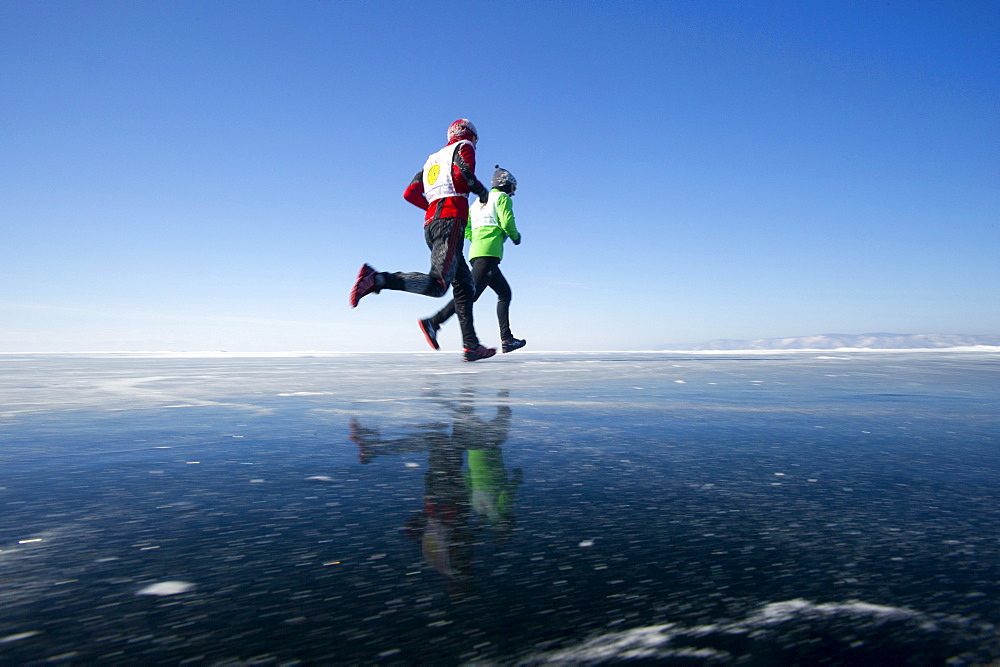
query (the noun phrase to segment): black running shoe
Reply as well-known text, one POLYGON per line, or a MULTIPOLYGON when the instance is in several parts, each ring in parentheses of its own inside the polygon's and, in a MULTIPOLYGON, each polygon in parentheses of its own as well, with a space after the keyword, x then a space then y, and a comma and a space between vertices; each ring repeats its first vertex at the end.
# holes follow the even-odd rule
POLYGON ((438 327, 429 319, 420 319, 418 324, 428 343, 434 350, 439 350, 440 348, 437 338, 438 327))
POLYGON ((492 357, 496 354, 496 348, 488 348, 480 344, 475 349, 464 349, 464 360, 467 362, 471 362, 492 357))
POLYGON ((509 353, 524 347, 526 344, 526 339, 519 339, 514 338, 502 342, 502 353, 509 353))

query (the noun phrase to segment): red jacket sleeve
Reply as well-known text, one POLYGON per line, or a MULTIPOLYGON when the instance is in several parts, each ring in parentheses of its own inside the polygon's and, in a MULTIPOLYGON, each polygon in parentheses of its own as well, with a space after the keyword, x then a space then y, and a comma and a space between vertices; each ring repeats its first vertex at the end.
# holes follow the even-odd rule
POLYGON ((472 192, 478 195, 488 192, 484 185, 475 177, 476 160, 474 147, 468 143, 463 143, 456 152, 452 167, 453 177, 456 189, 460 193, 472 192))
POLYGON ((425 197, 423 190, 423 174, 420 170, 415 176, 404 192, 403 196, 406 201, 424 210, 428 210, 429 204, 425 197))

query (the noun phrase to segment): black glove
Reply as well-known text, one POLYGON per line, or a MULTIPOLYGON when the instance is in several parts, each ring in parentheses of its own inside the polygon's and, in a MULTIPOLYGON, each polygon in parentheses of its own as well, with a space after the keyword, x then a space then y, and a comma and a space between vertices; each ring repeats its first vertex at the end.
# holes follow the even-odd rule
POLYGON ((479 202, 482 204, 486 204, 488 201, 489 196, 489 192, 488 191, 484 189, 479 195, 479 202))
POLYGON ((514 245, 518 245, 522 242, 523 235, 519 234, 518 238, 516 240, 512 239, 512 241, 514 245))

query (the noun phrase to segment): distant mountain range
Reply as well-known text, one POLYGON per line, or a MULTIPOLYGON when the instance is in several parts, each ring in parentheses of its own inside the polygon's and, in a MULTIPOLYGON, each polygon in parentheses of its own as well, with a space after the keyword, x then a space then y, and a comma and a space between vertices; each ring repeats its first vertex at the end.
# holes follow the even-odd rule
POLYGON ((1000 346, 1000 335, 921 334, 870 333, 854 335, 848 334, 825 334, 812 336, 747 340, 723 339, 710 341, 692 348, 699 351, 718 350, 796 350, 805 349, 828 350, 843 348, 868 349, 940 349, 960 347, 987 346, 1000 346))

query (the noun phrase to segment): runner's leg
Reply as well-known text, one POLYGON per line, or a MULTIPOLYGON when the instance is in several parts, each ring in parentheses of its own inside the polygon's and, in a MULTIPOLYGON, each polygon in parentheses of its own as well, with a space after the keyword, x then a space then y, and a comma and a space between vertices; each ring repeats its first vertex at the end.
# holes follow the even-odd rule
MULTIPOLYGON (((425 240, 431 252, 431 268, 429 273, 407 272, 383 273, 384 283, 383 289, 403 291, 435 297, 444 296, 452 279, 448 272, 454 270, 450 256, 454 251, 453 219, 438 219, 424 226, 425 240)), ((461 228, 459 234, 460 238, 462 234, 461 228)))
POLYGON ((460 251, 455 256, 456 264, 452 285, 456 312, 461 328, 464 348, 471 350, 479 347, 479 340, 474 329, 473 318, 473 303, 475 298, 476 286, 468 266, 460 251))
POLYGON ((497 315, 500 331, 501 341, 508 341, 514 338, 511 332, 509 320, 509 308, 512 297, 512 292, 510 287, 504 276, 497 265, 492 272, 489 287, 498 295, 497 308, 497 315))
MULTIPOLYGON (((474 301, 477 301, 481 295, 485 290, 490 279, 489 271, 491 267, 490 263, 481 261, 485 259, 492 259, 479 257, 471 259, 471 274, 476 286, 476 290, 474 301)), ((429 319, 438 328, 451 317, 455 312, 455 304, 453 299, 444 307, 429 319)))

